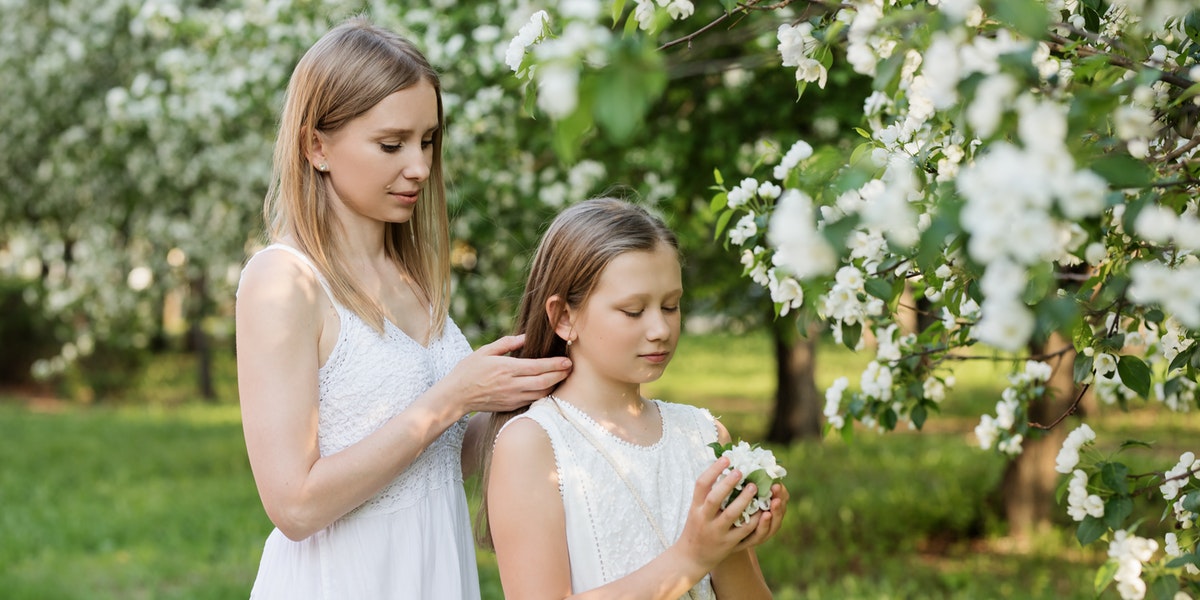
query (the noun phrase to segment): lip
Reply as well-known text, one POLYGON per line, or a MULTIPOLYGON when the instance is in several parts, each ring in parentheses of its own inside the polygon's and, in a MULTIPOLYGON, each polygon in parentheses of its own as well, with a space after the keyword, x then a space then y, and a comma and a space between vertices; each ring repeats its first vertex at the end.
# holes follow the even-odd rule
POLYGON ((638 356, 654 364, 660 364, 667 361, 672 353, 664 351, 664 352, 641 354, 638 356))
POLYGON ((408 205, 414 205, 417 203, 419 196, 419 190, 413 190, 415 191, 403 192, 388 192, 388 195, 401 203, 408 205))

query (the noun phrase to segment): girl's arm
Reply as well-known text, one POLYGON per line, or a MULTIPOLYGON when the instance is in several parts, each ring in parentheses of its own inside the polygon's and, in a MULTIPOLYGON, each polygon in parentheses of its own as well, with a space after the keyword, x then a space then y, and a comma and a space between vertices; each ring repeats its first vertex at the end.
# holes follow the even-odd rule
POLYGON ((731 526, 753 497, 753 486, 749 486, 724 512, 720 508, 721 501, 730 494, 738 476, 715 482, 728 463, 725 459, 718 461, 701 475, 695 487, 688 518, 680 539, 648 564, 618 580, 584 593, 572 595, 564 513, 552 447, 548 437, 538 424, 528 419, 511 422, 496 441, 488 487, 489 520, 505 595, 510 600, 532 600, 574 598, 596 600, 606 598, 657 600, 674 600, 683 595, 740 544, 757 533, 758 517, 742 529, 731 526))
MULTIPOLYGON (((744 548, 731 554, 712 571, 712 582, 717 598, 726 599, 769 599, 773 597, 762 575, 757 559, 754 546, 775 534, 782 522, 788 495, 785 487, 775 483, 772 487, 771 507, 768 513, 763 513, 763 520, 759 524, 767 523, 766 529, 753 544, 743 544, 744 548)), ((716 422, 719 443, 725 444, 731 442, 731 436, 719 420, 716 422)))
POLYGON ((520 346, 520 338, 506 338, 483 348, 463 360, 453 371, 378 430, 352 446, 327 458, 320 456, 317 440, 319 344, 326 316, 333 307, 312 272, 300 260, 282 252, 264 253, 247 265, 238 294, 236 321, 239 395, 248 456, 263 505, 272 522, 289 538, 297 541, 312 535, 373 496, 412 463, 423 450, 451 425, 470 411, 515 407, 534 400, 565 375, 562 358, 522 362, 502 355, 520 346))

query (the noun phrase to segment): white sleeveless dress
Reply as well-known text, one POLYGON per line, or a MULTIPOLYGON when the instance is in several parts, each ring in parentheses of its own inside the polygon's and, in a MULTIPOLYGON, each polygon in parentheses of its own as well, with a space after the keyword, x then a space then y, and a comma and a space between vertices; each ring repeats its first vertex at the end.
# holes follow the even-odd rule
MULTIPOLYGON (((566 421, 550 397, 533 402, 528 411, 513 419, 528 418, 538 423, 547 432, 553 447, 563 500, 573 593, 581 593, 617 580, 645 565, 666 549, 622 478, 589 438, 575 428, 584 427, 622 470, 654 516, 669 544, 681 536, 697 477, 717 459, 707 444, 718 441, 714 419, 706 409, 655 400, 662 420, 662 437, 650 446, 639 446, 618 438, 573 405, 559 399, 559 404, 575 423, 566 421)), ((708 574, 690 590, 696 600, 711 600, 715 597, 708 574)))
MULTIPOLYGON (((267 538, 251 596, 254 600, 377 600, 478 599, 480 595, 470 518, 462 482, 461 448, 466 426, 465 417, 445 431, 402 473, 374 497, 324 529, 303 540, 291 541, 276 528, 267 538)), ((448 319, 442 334, 426 348, 389 322, 383 336, 337 302, 329 294, 340 320, 340 334, 328 359, 319 371, 319 448, 322 456, 332 455, 364 438, 398 413, 445 375, 472 349, 457 326, 448 319)), ((295 254, 311 267, 328 295, 329 285, 308 258, 292 247, 276 243, 262 252, 278 249, 295 254)))

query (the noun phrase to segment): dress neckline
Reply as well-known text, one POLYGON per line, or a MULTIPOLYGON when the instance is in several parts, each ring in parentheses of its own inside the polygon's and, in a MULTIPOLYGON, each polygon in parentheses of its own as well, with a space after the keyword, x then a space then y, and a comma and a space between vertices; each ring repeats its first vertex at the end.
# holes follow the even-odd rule
POLYGON ((552 402, 565 407, 580 418, 588 426, 599 431, 602 435, 624 447, 640 450, 653 450, 663 445, 667 436, 666 415, 659 400, 655 399, 646 401, 654 405, 659 417, 659 435, 656 441, 645 445, 636 443, 620 436, 610 430, 591 417, 586 411, 570 402, 560 398, 552 393, 546 397, 552 402))

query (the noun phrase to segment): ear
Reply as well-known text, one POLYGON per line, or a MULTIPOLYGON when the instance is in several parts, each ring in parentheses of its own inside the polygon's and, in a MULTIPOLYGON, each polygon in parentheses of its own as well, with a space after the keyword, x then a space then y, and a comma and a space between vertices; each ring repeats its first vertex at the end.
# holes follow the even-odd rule
POLYGON ((545 307, 547 317, 557 335, 565 341, 569 341, 573 339, 574 333, 574 317, 572 309, 562 297, 557 295, 554 295, 547 299, 545 307))
POLYGON ((308 160, 314 169, 318 169, 319 165, 328 163, 326 152, 327 141, 324 134, 314 129, 310 131, 310 134, 305 141, 306 145, 305 155, 308 160))

